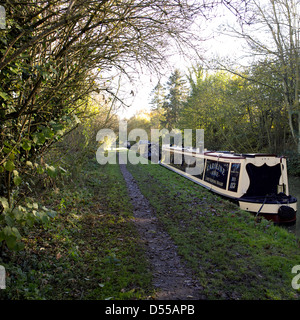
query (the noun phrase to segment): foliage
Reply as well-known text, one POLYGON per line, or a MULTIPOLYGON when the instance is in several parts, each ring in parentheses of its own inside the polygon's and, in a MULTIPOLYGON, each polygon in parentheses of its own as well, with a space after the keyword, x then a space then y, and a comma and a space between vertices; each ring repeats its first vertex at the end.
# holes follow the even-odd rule
POLYGON ((18 205, 10 207, 6 199, 1 196, 0 201, 3 207, 3 211, 0 217, 2 223, 7 225, 1 230, 0 235, 0 243, 4 241, 9 249, 14 250, 19 250, 24 248, 24 244, 20 241, 22 237, 18 229, 20 227, 28 226, 30 227, 36 222, 43 224, 45 227, 49 222, 50 218, 54 218, 56 216, 56 212, 43 206, 40 206, 38 203, 30 201, 30 199, 26 199, 25 206, 18 205))
MULTIPOLYGON (((255 152, 288 153, 293 147, 293 139, 289 129, 288 114, 281 90, 283 85, 269 73, 265 71, 264 64, 258 63, 249 68, 238 76, 224 71, 213 72, 205 70, 200 64, 189 69, 187 75, 189 90, 188 94, 183 92, 179 93, 181 101, 180 108, 172 108, 168 98, 173 95, 173 91, 166 86, 165 94, 160 96, 156 88, 153 92, 153 104, 157 106, 157 110, 166 110, 165 113, 150 115, 154 118, 158 117, 166 127, 173 127, 172 112, 176 110, 176 124, 179 129, 204 129, 205 135, 205 148, 213 150, 233 150, 237 152, 255 152)), ((149 122, 154 123, 151 118, 149 122)))
POLYGON ((291 152, 287 154, 287 162, 289 173, 294 176, 300 177, 300 159, 298 154, 296 153, 291 153, 291 152))
MULTIPOLYGON (((229 34, 240 39, 244 39, 250 49, 250 53, 253 58, 250 63, 259 64, 267 75, 268 82, 264 83, 264 79, 253 77, 249 79, 258 84, 263 84, 265 88, 270 85, 270 77, 274 79, 272 87, 274 91, 278 90, 276 95, 281 94, 283 101, 280 106, 285 108, 285 117, 288 122, 288 126, 289 134, 292 136, 294 148, 296 146, 298 154, 300 154, 300 108, 299 99, 300 89, 299 66, 299 12, 298 7, 300 3, 296 0, 269 0, 265 1, 256 1, 250 2, 245 14, 244 19, 240 20, 239 26, 231 27, 230 25, 227 29, 229 34)), ((224 69, 237 72, 223 62, 217 63, 224 69)))
MULTIPOLYGON (((20 242, 22 230, 33 226, 35 222, 41 223, 47 225, 49 218, 55 218, 55 211, 49 210, 33 199, 37 197, 38 192, 43 187, 54 187, 56 179, 63 176, 74 175, 75 172, 80 172, 82 164, 88 151, 95 150, 95 139, 97 131, 101 125, 111 126, 116 119, 115 115, 108 111, 108 106, 98 106, 89 98, 85 106, 77 109, 85 114, 77 125, 62 135, 62 139, 56 141, 56 144, 51 144, 51 151, 40 155, 39 160, 33 163, 26 158, 16 157, 4 163, 2 173, 9 180, 6 180, 3 189, 5 197, 1 197, 2 212, 0 216, 0 224, 3 228, 1 232, 0 242, 7 245, 11 249, 18 250, 23 248, 23 244, 20 242), (62 159, 74 156, 77 150, 76 160, 69 164, 62 159), (13 182, 13 186, 9 186, 10 178, 13 182), (63 156, 61 153, 63 149, 63 156)), ((52 138, 51 131, 44 128, 45 135, 41 134, 37 136, 37 144, 41 138, 44 143, 52 138)), ((26 150, 28 156, 31 149, 31 144, 25 140, 21 148, 26 150)), ((31 157, 34 157, 37 149, 36 147, 31 157)))
MULTIPOLYGON (((58 181, 54 190, 48 189, 41 190, 43 205, 50 207, 58 213, 53 222, 44 227, 38 225, 22 236, 24 250, 12 253, 5 250, 0 258, 0 264, 4 266, 7 272, 6 283, 6 290, 0 290, 0 299, 18 300, 27 299, 67 300, 72 299, 91 300, 118 299, 144 299, 152 295, 151 276, 137 232, 132 223, 132 207, 126 190, 126 186, 118 165, 111 165, 101 166, 95 161, 94 152, 86 153, 80 172, 73 176, 64 176, 58 181)), ((72 157, 67 157, 64 162, 72 162, 72 157)))
POLYGON ((149 138, 151 135, 151 128, 152 126, 150 120, 152 117, 152 115, 144 110, 142 110, 138 112, 133 116, 129 119, 127 121, 127 129, 128 133, 132 131, 131 130, 139 128, 141 128, 147 132, 149 138))
POLYGON ((179 120, 179 115, 181 110, 183 106, 183 102, 186 100, 187 89, 185 85, 186 81, 183 78, 179 70, 175 69, 173 73, 170 76, 166 84, 166 91, 167 93, 165 97, 162 105, 163 115, 163 119, 161 119, 161 126, 168 129, 170 131, 173 129, 177 129, 177 125, 179 120))

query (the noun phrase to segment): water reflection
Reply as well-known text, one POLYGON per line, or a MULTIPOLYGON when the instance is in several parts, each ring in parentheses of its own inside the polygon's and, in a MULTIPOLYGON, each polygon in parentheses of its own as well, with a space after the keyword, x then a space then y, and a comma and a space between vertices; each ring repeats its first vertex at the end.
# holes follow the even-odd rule
POLYGON ((292 225, 294 226, 290 226, 287 228, 293 232, 295 232, 296 236, 300 238, 300 177, 297 177, 291 176, 287 179, 289 179, 289 191, 291 195, 297 198, 298 202, 297 207, 298 207, 296 220, 296 224, 292 225))

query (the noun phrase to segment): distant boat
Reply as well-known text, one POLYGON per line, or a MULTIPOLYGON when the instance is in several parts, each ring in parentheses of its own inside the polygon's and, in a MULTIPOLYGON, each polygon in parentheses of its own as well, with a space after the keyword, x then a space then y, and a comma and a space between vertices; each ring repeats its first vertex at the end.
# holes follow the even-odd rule
POLYGON ((199 153, 192 149, 182 148, 163 145, 160 164, 169 169, 216 193, 233 200, 238 203, 241 209, 251 212, 258 216, 261 215, 277 224, 290 224, 296 222, 297 199, 289 194, 286 158, 277 156, 272 154, 237 154, 233 152, 225 151, 208 151, 203 153, 199 153))

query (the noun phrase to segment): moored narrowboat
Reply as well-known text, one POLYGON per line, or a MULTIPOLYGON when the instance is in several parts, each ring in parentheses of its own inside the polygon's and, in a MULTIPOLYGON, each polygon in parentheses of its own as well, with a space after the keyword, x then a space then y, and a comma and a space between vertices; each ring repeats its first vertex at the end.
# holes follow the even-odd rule
POLYGON ((272 154, 237 154, 233 152, 221 151, 209 151, 200 153, 195 150, 167 145, 163 145, 160 164, 165 167, 174 171, 183 176, 216 193, 233 200, 239 205, 241 209, 251 212, 258 216, 263 216, 277 224, 286 224, 295 223, 296 219, 297 203, 297 199, 289 194, 286 158, 277 156, 272 154))

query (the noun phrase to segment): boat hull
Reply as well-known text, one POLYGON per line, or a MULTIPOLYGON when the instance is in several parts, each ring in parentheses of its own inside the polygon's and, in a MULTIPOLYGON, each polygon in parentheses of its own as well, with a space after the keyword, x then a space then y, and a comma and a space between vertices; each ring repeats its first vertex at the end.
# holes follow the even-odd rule
POLYGON ((270 220, 277 224, 292 224, 296 222, 297 199, 293 197, 289 197, 289 201, 285 200, 279 201, 273 200, 265 201, 261 199, 237 199, 239 206, 242 210, 248 211, 258 216, 262 216, 268 220, 270 220))

